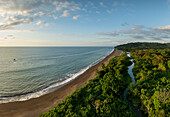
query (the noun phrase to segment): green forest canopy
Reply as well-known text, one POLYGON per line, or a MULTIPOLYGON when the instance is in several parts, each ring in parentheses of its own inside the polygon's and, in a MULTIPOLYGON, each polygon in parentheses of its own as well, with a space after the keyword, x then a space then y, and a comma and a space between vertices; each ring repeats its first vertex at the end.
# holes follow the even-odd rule
POLYGON ((134 60, 135 66, 134 64, 133 73, 135 76, 136 83, 132 85, 131 85, 130 89, 128 93, 128 99, 132 102, 135 107, 141 109, 144 113, 150 117, 170 117, 170 64, 170 49, 144 49, 142 50, 132 50, 131 52, 131 56, 134 60))
POLYGON ((129 51, 136 49, 165 49, 170 48, 170 43, 155 43, 151 42, 153 43, 143 42, 138 42, 134 43, 130 43, 116 46, 115 48, 120 49, 118 50, 129 51))

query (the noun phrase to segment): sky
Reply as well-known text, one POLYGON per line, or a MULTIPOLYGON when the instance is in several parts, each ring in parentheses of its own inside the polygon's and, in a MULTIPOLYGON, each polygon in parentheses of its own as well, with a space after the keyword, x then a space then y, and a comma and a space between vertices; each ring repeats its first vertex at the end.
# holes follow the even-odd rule
POLYGON ((112 46, 132 42, 162 42, 160 43, 170 42, 170 0, 0 0, 0 46, 112 46))

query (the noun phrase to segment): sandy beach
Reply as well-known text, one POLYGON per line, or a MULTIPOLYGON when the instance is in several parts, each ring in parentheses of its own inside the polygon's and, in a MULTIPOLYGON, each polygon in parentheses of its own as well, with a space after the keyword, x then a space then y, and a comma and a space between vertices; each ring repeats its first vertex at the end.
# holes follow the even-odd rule
POLYGON ((100 62, 86 71, 86 72, 79 76, 74 80, 62 87, 51 93, 44 95, 40 97, 31 99, 26 101, 13 102, 2 104, 0 104, 0 117, 35 117, 42 113, 46 112, 50 109, 54 107, 68 96, 74 92, 75 90, 80 88, 91 79, 94 78, 95 78, 96 75, 94 71, 97 67, 98 70, 101 70, 101 65, 102 63, 107 64, 112 57, 120 55, 120 54, 124 52, 121 51, 116 49, 112 53, 100 62))

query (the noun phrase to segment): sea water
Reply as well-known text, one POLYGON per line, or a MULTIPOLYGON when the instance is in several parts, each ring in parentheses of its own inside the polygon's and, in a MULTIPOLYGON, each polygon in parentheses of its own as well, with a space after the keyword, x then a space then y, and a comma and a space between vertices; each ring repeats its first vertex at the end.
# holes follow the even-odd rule
POLYGON ((72 80, 100 61, 105 57, 112 51, 113 51, 113 47, 1 47, 0 50, 0 103, 4 103, 16 101, 21 101, 30 99, 38 97, 45 94, 53 91, 72 80))

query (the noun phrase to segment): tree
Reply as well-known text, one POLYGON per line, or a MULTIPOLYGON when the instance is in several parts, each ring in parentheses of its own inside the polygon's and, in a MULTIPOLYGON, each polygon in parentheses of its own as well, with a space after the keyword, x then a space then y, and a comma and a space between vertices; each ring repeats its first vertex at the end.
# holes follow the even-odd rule
POLYGON ((105 64, 103 63, 102 62, 101 66, 104 71, 105 68, 105 64))
POLYGON ((170 59, 167 63, 167 64, 170 69, 170 59))

